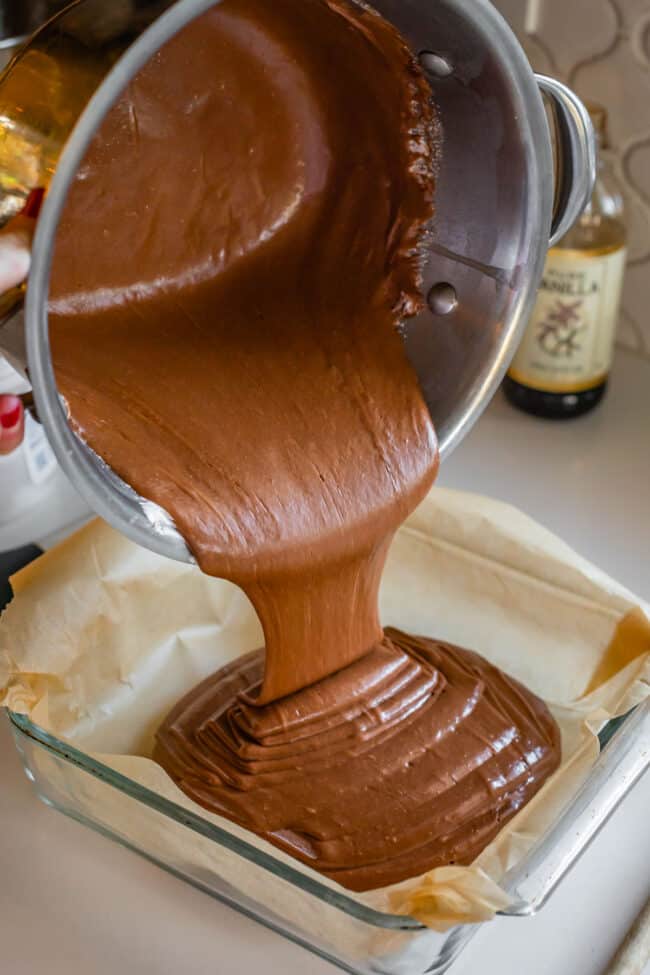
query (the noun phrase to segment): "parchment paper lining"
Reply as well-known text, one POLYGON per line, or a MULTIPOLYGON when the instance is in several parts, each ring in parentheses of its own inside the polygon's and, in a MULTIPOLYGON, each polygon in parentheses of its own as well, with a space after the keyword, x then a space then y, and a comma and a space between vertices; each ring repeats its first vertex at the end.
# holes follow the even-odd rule
MULTIPOLYGON (((391 887, 362 894, 346 894, 377 910, 410 914, 439 932, 455 924, 487 920, 508 901, 497 882, 548 828, 587 775, 598 751, 595 733, 607 718, 624 713, 650 693, 650 615, 639 599, 574 553, 569 547, 514 508, 479 496, 435 489, 395 538, 382 587, 382 621, 416 633, 447 639, 476 650, 525 683, 549 703, 562 729, 563 765, 530 804, 508 824, 472 866, 441 868, 391 887)), ((133 544, 97 520, 13 578, 16 597, 0 621, 0 704, 29 715, 35 723, 90 753, 128 777, 184 806, 304 872, 309 870, 259 839, 195 805, 180 792, 161 768, 149 759, 155 729, 171 705, 194 684, 232 658, 262 644, 259 622, 242 591, 224 581, 206 578, 194 567, 166 560, 133 544)), ((186 844, 217 866, 226 880, 354 956, 402 949, 406 934, 366 931, 352 927, 338 910, 310 905, 310 897, 269 876, 260 886, 259 871, 215 850, 190 832, 183 840, 160 824, 160 843, 186 844)), ((87 780, 88 804, 115 801, 101 783, 87 780)), ((338 885, 312 873, 328 887, 338 885)))

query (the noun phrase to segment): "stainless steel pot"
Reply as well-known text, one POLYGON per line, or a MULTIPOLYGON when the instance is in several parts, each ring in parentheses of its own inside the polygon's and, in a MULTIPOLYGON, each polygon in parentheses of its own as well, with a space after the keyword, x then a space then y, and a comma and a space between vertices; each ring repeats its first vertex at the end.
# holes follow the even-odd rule
MULTIPOLYGON (((429 257, 424 274, 427 308, 404 326, 404 341, 438 432, 443 458, 458 444, 486 406, 502 378, 527 322, 549 244, 566 232, 587 201, 594 181, 595 157, 590 119, 580 101, 558 81, 534 75, 509 26, 486 0, 373 0, 374 6, 400 29, 427 70, 443 128, 443 147, 429 257), (547 96, 556 132, 556 163, 541 91, 547 96)), ((32 49, 47 51, 50 58, 81 44, 97 53, 87 78, 87 102, 61 151, 37 227, 25 309, 29 369, 39 413, 62 468, 93 509, 134 541, 174 559, 192 559, 186 545, 164 510, 136 495, 72 432, 58 394, 49 351, 47 309, 50 265, 56 229, 70 185, 96 128, 124 86, 164 42, 196 16, 215 4, 213 0, 125 0, 114 26, 107 22, 105 0, 81 0, 48 24, 32 41, 32 49)), ((0 83, 0 115, 10 110, 3 96, 10 73, 0 83)), ((60 68, 65 83, 66 60, 60 68)))

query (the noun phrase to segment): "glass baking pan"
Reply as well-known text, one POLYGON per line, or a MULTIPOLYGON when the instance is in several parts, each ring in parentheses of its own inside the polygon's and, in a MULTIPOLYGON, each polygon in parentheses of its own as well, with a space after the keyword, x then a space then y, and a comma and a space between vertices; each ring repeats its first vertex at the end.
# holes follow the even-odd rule
MULTIPOLYGON (((391 975, 437 975, 446 971, 475 932, 477 925, 458 925, 443 933, 434 932, 411 917, 375 911, 347 895, 342 888, 328 885, 212 822, 146 788, 33 724, 25 715, 8 712, 13 734, 27 775, 42 801, 136 852, 180 878, 353 974, 385 973, 391 975)), ((502 885, 512 897, 512 903, 503 913, 523 917, 539 910, 618 805, 650 765, 650 698, 625 716, 606 722, 599 735, 600 755, 585 782, 555 824, 520 863, 504 877, 502 885)))

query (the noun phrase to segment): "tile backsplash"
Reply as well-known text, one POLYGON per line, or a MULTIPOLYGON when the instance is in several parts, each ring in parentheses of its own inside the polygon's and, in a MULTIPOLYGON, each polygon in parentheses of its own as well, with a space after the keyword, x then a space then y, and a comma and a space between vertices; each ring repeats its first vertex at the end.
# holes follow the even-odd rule
POLYGON ((514 30, 535 69, 568 83, 581 97, 601 102, 608 110, 611 148, 608 152, 615 175, 625 198, 629 253, 623 296, 623 305, 618 334, 618 343, 650 360, 650 0, 492 0, 514 30))

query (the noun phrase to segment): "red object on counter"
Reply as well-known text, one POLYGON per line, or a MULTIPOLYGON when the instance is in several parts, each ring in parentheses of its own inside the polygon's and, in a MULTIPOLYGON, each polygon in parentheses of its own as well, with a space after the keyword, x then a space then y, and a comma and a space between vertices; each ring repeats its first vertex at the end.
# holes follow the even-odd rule
POLYGON ((25 418, 23 405, 19 397, 3 393, 0 397, 0 455, 6 455, 12 452, 19 446, 23 439, 25 418))

